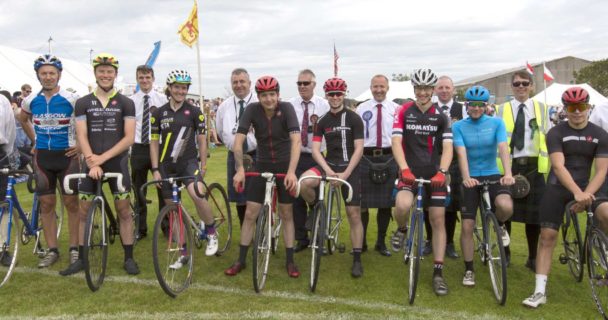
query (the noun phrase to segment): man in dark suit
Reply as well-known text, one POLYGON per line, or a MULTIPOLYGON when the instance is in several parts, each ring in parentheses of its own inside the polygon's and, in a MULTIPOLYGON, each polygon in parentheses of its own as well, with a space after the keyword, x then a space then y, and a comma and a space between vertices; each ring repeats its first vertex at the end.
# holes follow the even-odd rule
MULTIPOLYGON (((446 256, 455 259, 459 257, 454 244, 454 235, 457 218, 457 213, 460 209, 460 187, 462 180, 458 165, 457 157, 454 155, 449 170, 451 180, 450 184, 451 194, 451 202, 446 206, 445 217, 446 238, 447 242, 446 251, 446 256)), ((463 105, 454 100, 454 87, 452 79, 447 76, 440 76, 434 90, 435 95, 438 97, 437 106, 441 110, 454 122, 463 119, 463 109, 463 105)), ((425 226, 427 239, 423 253, 428 256, 432 251, 432 247, 431 243, 432 235, 432 229, 430 225, 429 219, 425 219, 425 226)))

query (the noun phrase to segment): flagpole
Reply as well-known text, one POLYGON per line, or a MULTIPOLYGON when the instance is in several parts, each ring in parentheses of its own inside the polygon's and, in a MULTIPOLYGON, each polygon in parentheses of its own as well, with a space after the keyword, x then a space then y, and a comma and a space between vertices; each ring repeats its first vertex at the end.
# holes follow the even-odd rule
POLYGON ((546 88, 547 90, 546 80, 544 75, 546 72, 546 66, 544 60, 543 63, 543 73, 544 93, 544 99, 545 105, 548 111, 549 105, 547 101, 547 93, 546 88))
MULTIPOLYGON (((196 50, 197 62, 198 76, 199 82, 198 80, 199 98, 199 106, 202 112, 205 116, 207 126, 210 127, 209 121, 211 121, 210 114, 209 110, 205 110, 204 105, 204 97, 202 91, 202 69, 200 55, 200 24, 197 26, 198 30, 196 42, 196 50)), ((210 140, 210 134, 207 134, 206 137, 207 142, 207 146, 209 146, 210 140)), ((193 0, 197 9, 197 13, 196 14, 199 18, 198 11, 198 5, 197 0, 193 0)))

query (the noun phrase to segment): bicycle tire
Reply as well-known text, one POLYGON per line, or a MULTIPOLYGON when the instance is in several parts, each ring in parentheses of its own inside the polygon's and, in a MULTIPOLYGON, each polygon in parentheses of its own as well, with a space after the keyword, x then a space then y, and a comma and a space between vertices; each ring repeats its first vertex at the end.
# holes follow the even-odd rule
POLYGON ((594 226, 591 226, 591 231, 588 236, 586 248, 587 250, 587 261, 590 286, 591 286, 592 296, 598 310, 604 319, 608 319, 606 312, 608 311, 608 259, 607 255, 608 245, 608 239, 605 234, 594 226))
POLYGON ((328 205, 326 209, 327 215, 327 249, 329 254, 333 254, 336 250, 339 244, 339 238, 340 226, 342 221, 341 212, 341 205, 339 189, 335 189, 330 187, 327 198, 328 200, 328 205))
POLYGON ((216 256, 220 256, 230 248, 232 236, 232 220, 231 211, 226 192, 223 186, 218 183, 213 183, 209 186, 207 195, 208 201, 213 213, 215 222, 215 228, 218 236, 219 246, 216 256))
POLYGON ((91 291, 97 291, 103 283, 107 265, 108 241, 108 224, 107 217, 102 210, 103 203, 99 198, 95 198, 92 202, 87 215, 84 237, 85 241, 83 249, 83 260, 85 273, 85 277, 87 284, 91 291))
POLYGON ((583 244, 583 240, 581 235, 580 224, 578 220, 578 215, 575 213, 571 215, 570 211, 568 206, 564 215, 564 223, 561 228, 562 230, 562 238, 564 249, 563 255, 560 255, 560 262, 567 264, 571 275, 572 275, 577 282, 581 282, 584 274, 583 244))
POLYGON ((270 210, 269 205, 264 205, 260 210, 257 220, 255 235, 255 239, 253 251, 253 282, 254 290, 259 293, 264 287, 266 281, 271 250, 271 224, 269 220, 270 210))
POLYGON ((181 213, 176 204, 169 204, 164 207, 158 215, 154 226, 152 256, 155 273, 160 286, 167 295, 174 298, 188 287, 192 281, 193 267, 193 241, 191 228, 188 224, 187 213, 183 211, 181 213), (182 264, 177 264, 179 258, 182 264))
POLYGON ((416 296, 416 292, 419 275, 420 264, 420 260, 422 256, 423 244, 423 231, 424 219, 422 209, 413 211, 410 226, 411 233, 408 246, 409 248, 408 252, 409 258, 407 259, 409 271, 408 280, 408 300, 410 305, 413 305, 416 296))
POLYGON ((311 244, 311 270, 309 286, 311 292, 315 292, 318 280, 320 264, 323 253, 325 238, 326 222, 327 220, 325 207, 322 202, 318 202, 315 206, 314 211, 314 217, 313 232, 311 244))
POLYGON ((10 206, 7 201, 2 201, 0 204, 0 287, 7 283, 11 276, 15 268, 18 254, 20 233, 18 212, 13 208, 12 212, 9 212, 10 206), (9 265, 3 265, 3 261, 9 265), (13 221, 10 223, 11 217, 13 221), (12 254, 11 251, 11 246, 12 248, 12 254))
POLYGON ((494 213, 490 212, 485 215, 484 221, 486 225, 484 237, 487 246, 487 250, 486 254, 493 291, 496 299, 500 305, 505 305, 507 298, 507 275, 506 256, 502 242, 502 238, 499 223, 494 213))

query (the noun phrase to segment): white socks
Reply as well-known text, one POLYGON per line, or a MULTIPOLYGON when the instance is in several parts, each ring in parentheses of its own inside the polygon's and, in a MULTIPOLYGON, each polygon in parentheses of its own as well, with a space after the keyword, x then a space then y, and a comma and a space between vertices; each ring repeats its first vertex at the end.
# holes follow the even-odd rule
POLYGON ((541 293, 544 295, 546 290, 547 276, 548 275, 537 274, 535 275, 536 283, 535 289, 534 293, 541 293))

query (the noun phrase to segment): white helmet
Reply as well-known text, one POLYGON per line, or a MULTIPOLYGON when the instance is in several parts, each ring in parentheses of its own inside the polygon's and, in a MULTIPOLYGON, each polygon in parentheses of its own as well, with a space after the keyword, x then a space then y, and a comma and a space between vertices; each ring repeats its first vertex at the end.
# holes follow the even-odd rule
POLYGON ((430 69, 415 69, 411 77, 411 82, 413 86, 435 86, 438 79, 434 72, 430 69))

